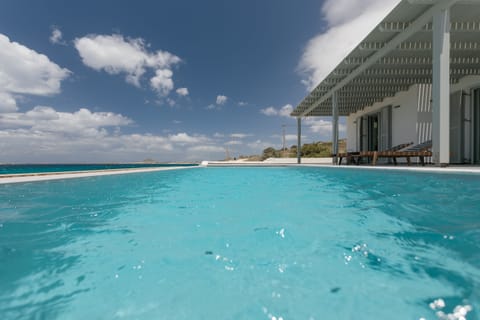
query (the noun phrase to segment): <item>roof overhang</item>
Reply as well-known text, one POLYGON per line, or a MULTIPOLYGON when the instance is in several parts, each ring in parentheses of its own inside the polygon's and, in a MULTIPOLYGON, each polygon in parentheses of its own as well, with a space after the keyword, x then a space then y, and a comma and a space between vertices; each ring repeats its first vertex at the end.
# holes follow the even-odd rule
POLYGON ((406 91, 412 84, 432 83, 432 16, 439 10, 450 8, 450 37, 451 41, 450 62, 450 83, 456 83, 463 77, 470 75, 480 75, 480 0, 402 0, 375 28, 293 111, 290 116, 300 117, 332 115, 332 94, 337 92, 339 115, 345 116, 392 96, 401 91, 406 91))

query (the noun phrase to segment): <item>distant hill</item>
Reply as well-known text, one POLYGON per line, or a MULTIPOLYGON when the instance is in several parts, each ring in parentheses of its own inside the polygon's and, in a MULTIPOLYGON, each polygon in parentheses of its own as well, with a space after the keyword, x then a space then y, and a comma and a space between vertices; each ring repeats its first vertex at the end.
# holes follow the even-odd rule
MULTIPOLYGON (((324 142, 321 141, 302 145, 301 152, 301 156, 306 158, 323 157, 331 157, 332 153, 332 142, 324 142)), ((293 158, 297 157, 297 147, 298 146, 294 145, 289 148, 285 148, 284 150, 271 147, 264 149, 261 156, 254 156, 242 157, 245 158, 252 158, 264 160, 268 158, 275 157, 289 157, 293 158)), ((346 139, 339 139, 339 152, 345 152, 346 148, 346 139)))

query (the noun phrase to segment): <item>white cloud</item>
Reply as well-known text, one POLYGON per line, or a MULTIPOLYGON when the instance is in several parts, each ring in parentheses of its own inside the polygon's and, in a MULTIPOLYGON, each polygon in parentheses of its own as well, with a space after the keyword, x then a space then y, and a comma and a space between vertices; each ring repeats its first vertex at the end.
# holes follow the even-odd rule
POLYGON ((164 161, 180 160, 187 161, 196 161, 208 159, 222 159, 225 154, 222 142, 216 142, 208 136, 183 132, 166 135, 154 135, 146 133, 140 133, 124 134, 120 129, 134 122, 123 115, 107 112, 95 112, 82 108, 75 112, 60 112, 51 107, 38 106, 26 112, 0 113, 0 148, 2 152, 2 161, 11 162, 48 162, 57 161, 61 162, 136 161, 148 158, 164 161))
POLYGON ((172 79, 173 73, 171 70, 167 69, 160 69, 156 71, 156 75, 150 79, 150 84, 152 88, 153 89, 162 96, 167 96, 173 88, 174 84, 172 79))
POLYGON ((17 106, 15 98, 11 94, 3 92, 0 91, 0 114, 6 112, 14 112, 18 109, 17 106))
POLYGON ((174 107, 176 103, 175 100, 169 98, 168 97, 166 101, 170 107, 174 107))
POLYGON ((232 140, 228 141, 224 144, 229 145, 242 145, 243 143, 242 141, 236 140, 232 140))
POLYGON ((267 116, 277 116, 286 117, 290 118, 291 116, 290 115, 293 110, 293 106, 289 104, 286 105, 278 109, 274 108, 275 107, 270 107, 263 109, 260 110, 261 113, 267 116))
MULTIPOLYGON (((298 138, 296 134, 286 134, 285 136, 285 140, 289 145, 292 144, 296 144, 298 138)), ((275 134, 270 137, 276 140, 275 141, 283 142, 283 135, 275 134)), ((307 135, 302 135, 301 138, 302 142, 309 138, 307 135)))
POLYGON ((248 143, 247 142, 247 146, 252 150, 255 150, 256 153, 260 154, 265 148, 275 146, 275 144, 271 142, 263 141, 259 139, 248 143))
POLYGON ((59 112, 50 107, 44 106, 38 106, 24 113, 8 113, 0 114, 0 128, 28 128, 33 131, 52 132, 62 132, 77 135, 81 135, 85 133, 90 133, 101 128, 127 125, 132 123, 132 120, 121 115, 109 112, 92 112, 86 108, 82 108, 77 111, 72 113, 64 112, 59 112))
POLYGON ((58 27, 54 26, 52 26, 52 33, 49 39, 52 44, 57 44, 66 45, 65 41, 63 40, 63 36, 61 31, 58 27))
MULTIPOLYGON (((331 138, 332 130, 332 121, 330 120, 326 120, 319 117, 308 117, 304 119, 304 124, 308 127, 310 131, 317 134, 321 136, 321 139, 331 138)), ((339 133, 342 134, 346 133, 346 128, 345 124, 339 123, 339 133)))
MULTIPOLYGON (((295 134, 286 134, 285 136, 285 140, 288 141, 297 141, 297 135, 295 134)), ((283 138, 283 135, 279 134, 275 134, 271 135, 271 138, 275 138, 276 140, 280 139, 280 142, 283 138)), ((302 141, 303 140, 308 138, 308 136, 302 134, 301 139, 302 137, 302 141)))
MULTIPOLYGON (((297 141, 297 135, 293 134, 286 134, 285 136, 285 140, 288 141, 297 141)), ((307 137, 303 135, 302 134, 301 138, 304 139, 307 137)))
POLYGON ((326 32, 318 35, 309 41, 305 49, 299 64, 299 69, 304 76, 303 81, 310 90, 320 83, 340 62, 393 8, 401 0, 367 0, 363 1, 353 0, 327 0, 322 7, 322 13, 324 18, 327 22, 329 27, 326 32))
POLYGON ((170 141, 183 144, 193 144, 206 143, 210 141, 210 139, 205 136, 198 135, 194 136, 188 135, 189 134, 182 132, 184 133, 179 133, 174 135, 170 135, 169 138, 170 141))
POLYGON ((219 105, 223 105, 227 102, 228 98, 227 96, 223 95, 218 95, 216 99, 216 104, 219 105))
POLYGON ((230 136, 231 138, 242 139, 253 135, 249 134, 241 133, 232 133, 234 134, 230 134, 230 136))
POLYGON ((225 151, 226 150, 222 147, 210 145, 200 145, 198 146, 190 147, 189 150, 190 151, 206 153, 219 153, 223 154, 225 151))
POLYGON ((140 38, 125 38, 121 35, 116 34, 110 35, 94 35, 96 34, 75 39, 74 43, 85 65, 99 71, 103 70, 110 74, 126 74, 126 81, 140 88, 140 81, 147 68, 155 71, 155 76, 150 79, 150 84, 152 88, 162 96, 168 95, 173 88, 172 72, 171 67, 181 62, 180 58, 166 51, 149 52, 144 40, 140 38))
POLYGON ((241 102, 238 102, 238 106, 244 106, 248 105, 248 103, 243 101, 239 101, 241 102))
POLYGON ((185 96, 189 95, 189 93, 188 88, 178 88, 176 91, 176 93, 180 96, 185 96))
POLYGON ((17 110, 16 96, 24 94, 47 96, 59 93, 60 89, 61 81, 69 76, 70 71, 50 61, 48 57, 24 46, 16 42, 12 42, 9 38, 0 33, 0 112, 11 112, 17 110))
POLYGON ((333 26, 348 23, 354 19, 358 16, 363 14, 369 11, 373 7, 378 7, 380 1, 376 0, 364 0, 360 2, 353 0, 328 0, 323 3, 322 10, 323 16, 329 26, 333 26))
POLYGON ((221 110, 223 105, 227 102, 228 98, 227 96, 223 95, 218 95, 216 98, 216 99, 215 103, 210 104, 205 108, 208 110, 221 110))
POLYGON ((284 106, 278 111, 279 116, 288 117, 290 117, 290 115, 293 111, 293 106, 289 104, 288 104, 284 106))
POLYGON ((120 35, 91 35, 84 37, 75 39, 74 43, 85 65, 99 71, 103 70, 110 74, 114 74, 127 73, 127 79, 125 80, 140 87, 139 80, 145 71, 148 54, 145 49, 143 40, 139 39, 125 39, 120 35))
POLYGON ((264 109, 261 109, 260 111, 261 113, 268 116, 275 116, 279 113, 278 112, 274 107, 268 107, 264 109))
POLYGON ((120 134, 116 131, 110 132, 105 129, 91 129, 83 131, 80 135, 76 135, 72 132, 48 131, 35 130, 27 128, 0 130, 1 145, 6 147, 6 151, 2 153, 2 160, 13 162, 48 162, 57 161, 62 162, 137 161, 155 155, 171 154, 175 149, 166 137, 143 134, 120 134))

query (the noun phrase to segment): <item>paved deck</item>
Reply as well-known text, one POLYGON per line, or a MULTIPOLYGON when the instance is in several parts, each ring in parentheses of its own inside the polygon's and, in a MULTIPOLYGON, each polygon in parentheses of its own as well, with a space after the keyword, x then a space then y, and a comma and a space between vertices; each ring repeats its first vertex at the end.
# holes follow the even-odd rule
POLYGON ((0 184, 19 183, 26 182, 41 181, 65 179, 71 179, 76 178, 100 176, 111 175, 126 174, 148 172, 162 171, 173 170, 188 169, 199 168, 196 166, 188 166, 190 167, 181 166, 179 167, 171 167, 149 168, 138 168, 120 169, 98 170, 63 172, 47 172, 43 173, 21 174, 0 175, 0 184))

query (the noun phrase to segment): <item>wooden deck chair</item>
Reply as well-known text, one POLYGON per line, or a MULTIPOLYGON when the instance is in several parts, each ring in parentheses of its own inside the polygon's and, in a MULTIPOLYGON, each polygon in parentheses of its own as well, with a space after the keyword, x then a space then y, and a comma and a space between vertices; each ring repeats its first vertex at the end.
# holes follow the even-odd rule
POLYGON ((346 163, 347 165, 351 163, 351 162, 356 163, 357 163, 358 159, 354 158, 360 154, 360 152, 346 152, 344 153, 338 153, 337 155, 338 161, 338 165, 341 165, 343 157, 344 159, 345 157, 346 163))
POLYGON ((372 165, 376 165, 377 158, 392 158, 395 165, 397 164, 397 158, 401 158, 403 157, 407 159, 408 166, 411 164, 410 157, 418 157, 423 167, 425 165, 424 158, 433 156, 430 150, 432 146, 432 142, 433 141, 429 140, 422 143, 404 148, 397 151, 379 151, 373 156, 372 165))
POLYGON ((358 156, 357 155, 356 163, 359 164, 360 160, 365 157, 366 158, 373 158, 372 162, 375 166, 378 156, 376 155, 380 152, 393 152, 398 151, 412 145, 414 143, 412 142, 408 142, 410 143, 405 143, 397 145, 393 147, 383 151, 368 151, 360 152, 358 156))

